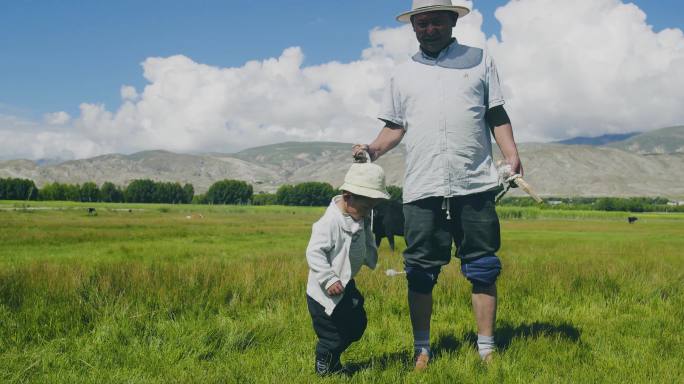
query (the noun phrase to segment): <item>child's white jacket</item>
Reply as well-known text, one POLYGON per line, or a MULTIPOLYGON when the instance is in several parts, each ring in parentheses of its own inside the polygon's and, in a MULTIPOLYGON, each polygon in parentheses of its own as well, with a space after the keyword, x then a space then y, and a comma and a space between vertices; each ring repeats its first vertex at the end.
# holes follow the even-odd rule
MULTIPOLYGON (((306 293, 324 307, 327 314, 331 315, 335 307, 341 300, 344 295, 331 296, 327 294, 327 288, 339 280, 345 288, 347 284, 359 270, 353 272, 350 260, 350 247, 353 235, 360 230, 360 226, 355 232, 335 203, 342 196, 336 196, 328 207, 324 215, 313 225, 311 238, 306 251, 306 256, 309 267, 309 272, 306 293)), ((366 247, 363 264, 374 270, 376 266, 378 256, 369 218, 363 218, 363 224, 365 236, 364 242, 366 247)))

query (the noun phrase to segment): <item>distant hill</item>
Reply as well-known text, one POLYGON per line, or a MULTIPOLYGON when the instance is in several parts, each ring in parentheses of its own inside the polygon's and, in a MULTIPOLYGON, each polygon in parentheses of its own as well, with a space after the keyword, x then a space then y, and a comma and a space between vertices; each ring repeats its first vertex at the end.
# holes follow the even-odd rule
POLYGON ((575 145, 581 145, 600 146, 615 142, 622 141, 632 137, 641 133, 639 132, 632 132, 634 133, 616 134, 608 134, 595 137, 577 137, 560 141, 554 142, 554 144, 575 145))
POLYGON ((673 197, 684 196, 684 154, 667 154, 648 156, 608 147, 574 146, 551 144, 520 144, 519 149, 525 172, 525 179, 543 195, 552 196, 669 196, 673 197))
MULTIPOLYGON (((43 166, 28 160, 0 161, 0 177, 16 177, 33 179, 39 187, 53 181, 76 183, 91 181, 101 184, 107 180, 123 186, 135 179, 148 178, 160 181, 175 181, 194 184, 197 193, 204 193, 212 183, 224 179, 239 179, 251 183, 257 191, 273 192, 282 184, 309 181, 329 182, 334 186, 340 186, 345 173, 351 163, 351 144, 326 142, 287 142, 248 149, 234 154, 211 153, 191 155, 160 151, 146 151, 129 155, 113 154, 43 166)), ((649 196, 684 197, 684 153, 676 147, 665 147, 673 153, 648 152, 645 156, 634 150, 609 146, 592 146, 524 143, 519 146, 527 180, 542 196, 649 196)), ((404 171, 405 148, 401 145, 381 158, 377 163, 385 168, 388 185, 402 185, 404 171)), ((649 142, 663 142, 655 132, 637 135, 624 142, 634 141, 643 147, 649 142)), ((682 127, 661 130, 673 143, 682 127)), ((494 157, 500 157, 496 149, 494 157)))
POLYGON ((684 153, 684 126, 675 126, 639 134, 623 141, 608 144, 608 146, 625 150, 641 154, 661 154, 684 153))
MULTIPOLYGON (((332 142, 286 142, 277 144, 252 148, 233 154, 212 154, 212 156, 223 157, 235 157, 274 171, 283 178, 285 183, 296 183, 308 181, 324 181, 329 182, 333 185, 341 185, 346 171, 351 163, 351 149, 353 144, 332 142)), ((398 185, 402 183, 404 170, 404 146, 400 145, 392 151, 387 154, 377 163, 385 168, 387 183, 393 185, 398 185)))
POLYGON ((93 181, 100 184, 106 181, 111 181, 119 185, 125 185, 135 179, 148 178, 160 181, 177 181, 182 183, 191 182, 197 191, 206 191, 215 181, 227 178, 244 180, 254 184, 269 184, 278 185, 284 181, 275 171, 232 157, 217 157, 180 154, 158 150, 141 152, 129 155, 113 154, 100 156, 88 159, 69 161, 54 165, 40 166, 33 162, 26 160, 0 161, 0 177, 20 177, 32 179, 40 186, 53 181, 73 183, 83 183, 87 181, 93 181))

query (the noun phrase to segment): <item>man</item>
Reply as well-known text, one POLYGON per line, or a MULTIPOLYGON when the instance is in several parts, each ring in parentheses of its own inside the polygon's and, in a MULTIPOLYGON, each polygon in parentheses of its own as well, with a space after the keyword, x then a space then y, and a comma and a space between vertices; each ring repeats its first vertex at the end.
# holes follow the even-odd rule
POLYGON ((502 266, 495 252, 500 248, 500 231, 498 218, 495 211, 494 198, 499 189, 497 172, 492 157, 491 134, 514 173, 523 173, 509 118, 505 110, 497 72, 494 63, 484 50, 461 45, 451 36, 457 20, 469 13, 468 7, 452 5, 451 0, 414 0, 412 10, 397 17, 400 22, 411 22, 421 49, 408 62, 398 65, 391 77, 379 117, 386 124, 377 137, 370 145, 356 144, 353 149, 355 155, 365 149, 374 160, 393 149, 403 138, 407 148, 406 167, 403 194, 407 246, 404 255, 408 284, 408 300, 414 337, 415 370, 424 370, 430 359, 430 322, 432 311, 432 291, 442 267, 450 262, 452 241, 456 243, 457 251, 455 255, 461 262, 461 272, 472 284, 472 304, 478 331, 478 351, 483 361, 490 362, 494 351, 494 328, 497 298, 495 282, 502 266))

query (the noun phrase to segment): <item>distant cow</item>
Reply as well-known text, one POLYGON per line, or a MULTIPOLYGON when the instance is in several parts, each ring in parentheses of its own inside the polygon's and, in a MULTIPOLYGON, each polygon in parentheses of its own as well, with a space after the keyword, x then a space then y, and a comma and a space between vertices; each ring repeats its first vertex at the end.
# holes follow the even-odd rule
POLYGON ((89 208, 88 209, 88 215, 91 216, 96 216, 97 214, 96 209, 91 207, 89 208))
POLYGON ((629 224, 632 224, 638 220, 638 218, 633 216, 631 216, 627 218, 629 224))
POLYGON ((373 211, 373 226, 372 230, 375 236, 377 246, 379 246, 383 237, 387 237, 391 250, 394 251, 395 247, 394 240, 394 236, 404 236, 404 220, 403 207, 400 202, 390 200, 380 203, 373 211))

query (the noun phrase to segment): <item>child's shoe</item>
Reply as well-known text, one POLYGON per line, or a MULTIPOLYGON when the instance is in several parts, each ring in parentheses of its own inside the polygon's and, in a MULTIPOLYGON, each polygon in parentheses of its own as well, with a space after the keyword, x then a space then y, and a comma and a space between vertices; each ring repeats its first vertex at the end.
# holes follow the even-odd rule
POLYGON ((315 361, 315 371, 317 375, 322 376, 326 376, 338 373, 343 372, 343 367, 340 361, 339 356, 334 356, 331 354, 326 354, 322 355, 317 355, 315 361))

